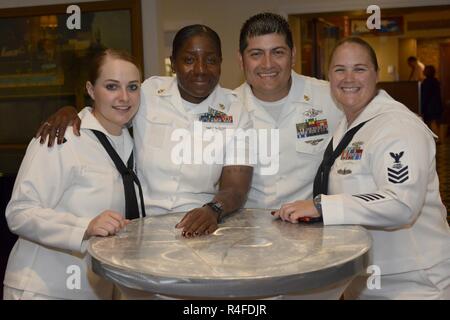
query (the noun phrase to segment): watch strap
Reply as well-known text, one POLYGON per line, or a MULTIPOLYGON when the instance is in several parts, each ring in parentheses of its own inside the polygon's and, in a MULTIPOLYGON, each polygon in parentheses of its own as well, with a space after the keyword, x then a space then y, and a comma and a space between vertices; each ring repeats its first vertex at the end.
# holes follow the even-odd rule
POLYGON ((212 201, 212 202, 207 203, 202 207, 206 206, 210 207, 216 214, 217 212, 217 222, 220 223, 223 217, 223 206, 220 202, 216 201, 212 201))

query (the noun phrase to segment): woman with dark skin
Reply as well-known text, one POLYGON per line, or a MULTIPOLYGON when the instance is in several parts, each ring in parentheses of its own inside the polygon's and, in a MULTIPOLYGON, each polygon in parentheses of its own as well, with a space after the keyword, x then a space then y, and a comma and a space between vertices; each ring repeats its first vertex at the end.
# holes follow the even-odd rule
MULTIPOLYGON (((253 168, 245 163, 203 164, 176 164, 171 156, 176 144, 171 138, 176 129, 185 128, 193 135, 195 125, 206 114, 217 114, 217 112, 231 116, 232 123, 222 124, 214 121, 202 124, 223 132, 225 128, 242 128, 248 125, 248 116, 232 91, 220 87, 219 82, 222 60, 220 38, 212 29, 203 25, 190 25, 179 30, 174 39, 171 60, 172 68, 177 78, 165 77, 152 77, 143 82, 140 110, 133 122, 137 168, 137 172, 142 184, 147 215, 188 211, 176 227, 182 229, 182 235, 188 237, 212 233, 216 230, 222 217, 241 208, 245 201, 251 182, 253 168)), ((67 125, 72 124, 75 135, 79 135, 80 122, 73 107, 65 107, 50 117, 38 130, 37 137, 41 136, 42 144, 49 135, 48 146, 52 146, 55 139, 61 145, 67 125)))

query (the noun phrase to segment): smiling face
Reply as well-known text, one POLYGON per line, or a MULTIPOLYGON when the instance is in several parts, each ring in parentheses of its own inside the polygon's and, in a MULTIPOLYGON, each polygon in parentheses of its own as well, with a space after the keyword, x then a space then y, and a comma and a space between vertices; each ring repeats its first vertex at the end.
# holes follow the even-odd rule
POLYGON ((335 50, 330 65, 329 74, 331 93, 338 103, 342 106, 349 125, 353 122, 353 121, 372 99, 376 94, 376 85, 378 78, 378 74, 374 65, 366 48, 356 43, 347 42, 342 44, 335 50))
POLYGON ((89 81, 85 84, 89 95, 94 101, 94 106, 93 114, 104 128, 111 134, 120 136, 122 128, 133 118, 137 111, 140 103, 140 73, 137 67, 129 61, 113 58, 107 56, 100 68, 100 73, 94 84, 89 81))
POLYGON ((253 93, 258 99, 271 102, 280 100, 288 95, 291 85, 291 70, 294 64, 295 48, 291 50, 287 44, 284 36, 276 33, 273 33, 264 35, 247 38, 248 45, 239 57, 242 70, 244 71, 247 83, 251 86, 253 93))
POLYGON ((182 99, 193 103, 200 103, 208 97, 217 85, 220 79, 222 58, 219 49, 213 40, 207 34, 200 34, 191 37, 186 40, 174 57, 171 57, 172 67, 177 76, 178 85, 182 99))

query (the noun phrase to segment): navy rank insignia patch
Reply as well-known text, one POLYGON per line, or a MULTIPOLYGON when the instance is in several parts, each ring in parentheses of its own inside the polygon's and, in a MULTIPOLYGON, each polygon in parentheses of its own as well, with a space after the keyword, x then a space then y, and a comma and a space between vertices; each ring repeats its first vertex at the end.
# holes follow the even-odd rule
POLYGON ((352 143, 352 145, 348 147, 342 152, 341 156, 341 160, 361 160, 362 155, 363 151, 362 146, 364 143, 360 141, 352 143))
POLYGON ((203 122, 216 123, 233 123, 233 116, 231 115, 227 115, 226 113, 213 109, 209 107, 207 113, 200 114, 199 119, 199 121, 203 122))
POLYGON ((403 151, 397 153, 393 152, 389 152, 390 160, 390 164, 387 169, 388 181, 395 184, 399 184, 403 183, 409 179, 409 168, 405 161, 402 162, 402 158, 405 156, 405 152, 403 151))

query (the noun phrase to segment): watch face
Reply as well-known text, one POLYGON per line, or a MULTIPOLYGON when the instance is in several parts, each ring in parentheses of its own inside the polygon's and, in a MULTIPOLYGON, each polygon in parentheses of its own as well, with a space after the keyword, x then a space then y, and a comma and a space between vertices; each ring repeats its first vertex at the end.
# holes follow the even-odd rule
POLYGON ((223 211, 222 204, 218 202, 212 202, 207 204, 217 213, 221 214, 223 211))

